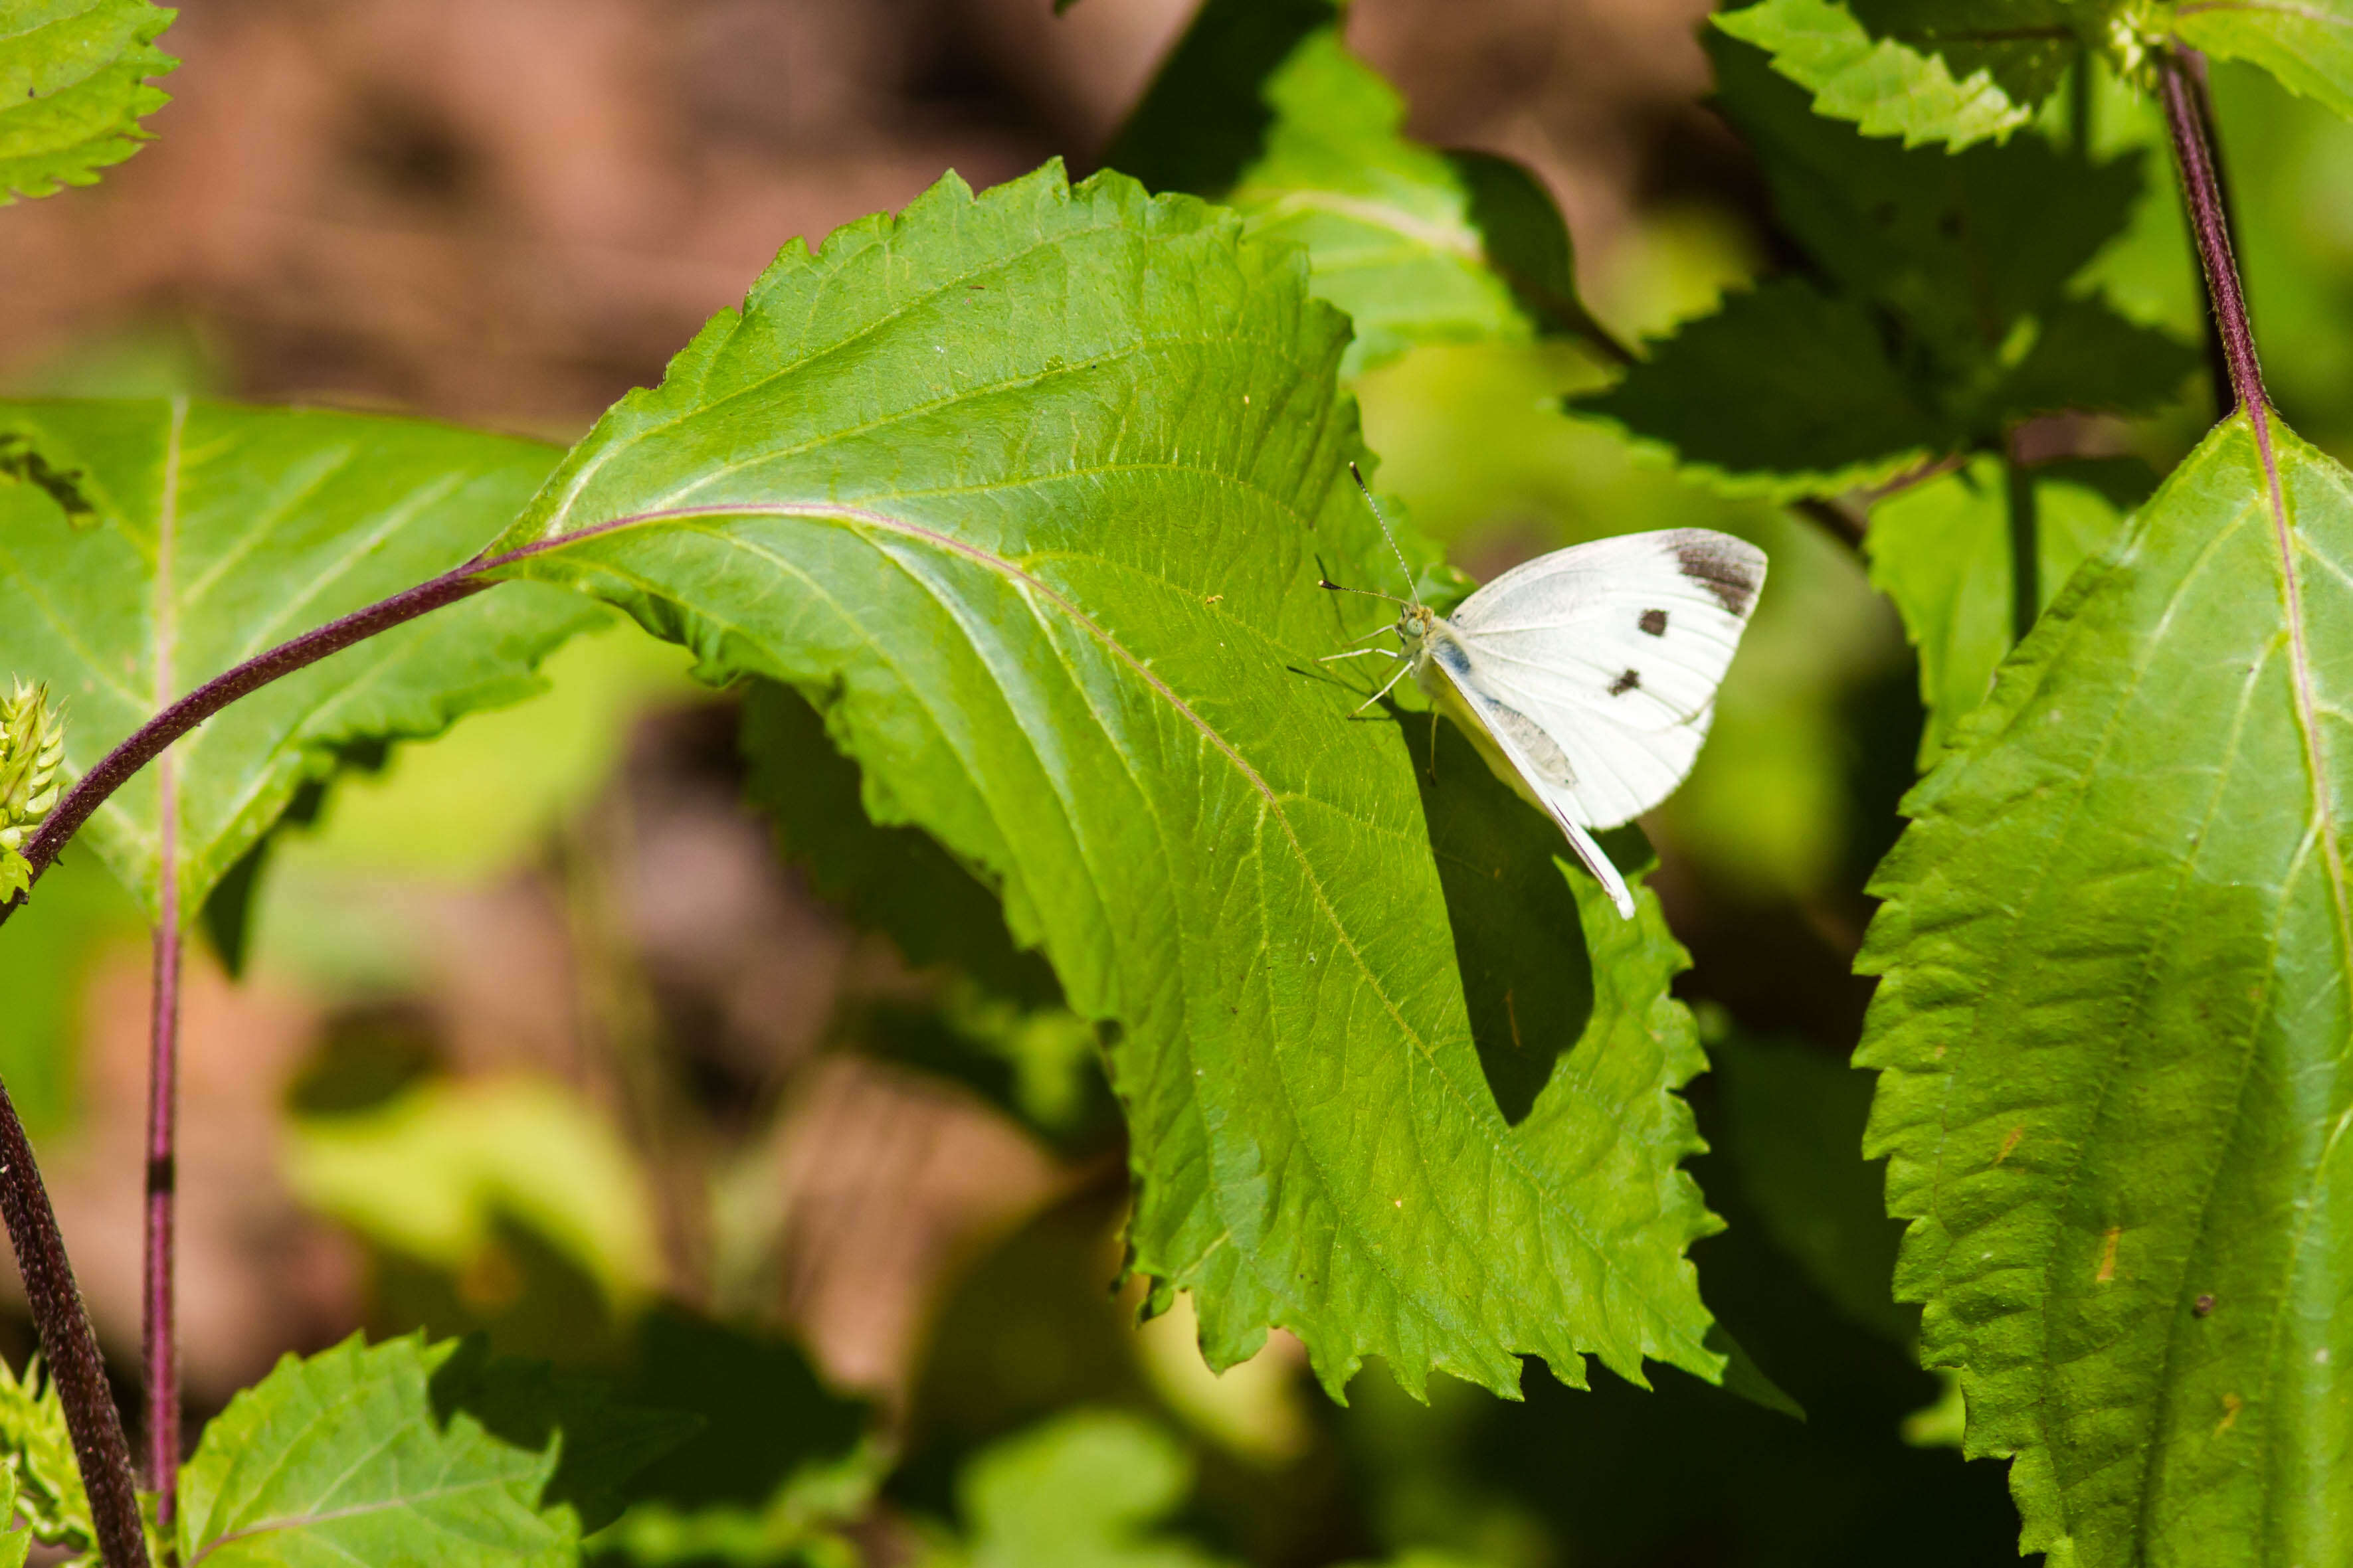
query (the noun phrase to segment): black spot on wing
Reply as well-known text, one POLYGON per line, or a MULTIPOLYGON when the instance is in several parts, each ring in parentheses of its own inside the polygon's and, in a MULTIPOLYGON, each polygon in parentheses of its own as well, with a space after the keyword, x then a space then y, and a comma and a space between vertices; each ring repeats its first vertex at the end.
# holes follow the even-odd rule
POLYGON ((1703 537, 1687 540, 1676 546, 1677 567, 1687 577, 1706 586, 1718 599, 1729 614, 1744 617, 1753 603, 1761 579, 1750 563, 1725 547, 1725 543, 1703 537))
POLYGON ((1644 610, 1638 621, 1639 631, 1655 637, 1662 637, 1667 630, 1669 616, 1667 610, 1653 608, 1644 610))
POLYGON ((1641 688, 1641 678, 1638 670, 1629 668, 1615 679, 1609 689, 1609 694, 1614 698, 1641 688))

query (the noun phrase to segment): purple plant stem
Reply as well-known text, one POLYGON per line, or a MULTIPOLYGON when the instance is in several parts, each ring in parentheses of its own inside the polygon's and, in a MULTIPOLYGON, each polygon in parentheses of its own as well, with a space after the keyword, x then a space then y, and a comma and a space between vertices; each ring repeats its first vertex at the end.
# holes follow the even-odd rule
MULTIPOLYGON (((478 560, 299 637, 228 670, 166 707, 99 762, 57 805, 22 852, 36 879, 52 865, 63 846, 112 793, 172 743, 219 710, 276 679, 411 619, 469 596, 489 586, 477 574, 493 563, 478 560)), ((0 908, 1 924, 25 901, 21 896, 0 908)))
POLYGON ((2192 77, 2193 62, 2175 53, 2160 57, 2158 74, 2160 95, 2176 156, 2228 377, 2230 394, 2236 406, 2246 410, 2267 461, 2270 447, 2267 403, 2240 274, 2231 241, 2228 216, 2201 93, 2192 77))
MULTIPOLYGON (((130 1451, 96 1342, 37 1162, 5 1085, 0 1083, 0 1205, 42 1349, 62 1404, 107 1568, 148 1568, 130 1451)), ((479 560, 316 629, 233 668, 164 709, 93 767, 58 805, 23 852, 37 878, 54 863, 62 847, 113 791, 202 721, 276 679, 488 586, 476 575, 491 563, 479 560)), ((175 1045, 180 942, 175 879, 166 875, 157 945, 146 1204, 146 1341, 152 1467, 168 1510, 178 1459, 177 1378, 171 1328, 175 1045)), ((0 923, 24 902, 23 895, 0 906, 0 923)))
MULTIPOLYGON (((177 1092, 176 1055, 184 937, 179 915, 178 879, 174 850, 176 812, 167 783, 161 843, 164 866, 160 916, 153 939, 148 1134, 145 1186, 143 1353, 146 1377, 148 1476, 156 1494, 158 1522, 168 1530, 174 1516, 181 1439, 181 1396, 176 1349, 174 1269, 177 1092)), ((158 770, 169 770, 171 758, 159 760, 158 770)))
POLYGON ((108 1382, 105 1366, 70 1267, 50 1202, 20 1119, 4 1086, 0 1086, 0 1217, 4 1217, 50 1377, 58 1392, 83 1479, 105 1568, 146 1568, 149 1563, 127 1440, 108 1382))

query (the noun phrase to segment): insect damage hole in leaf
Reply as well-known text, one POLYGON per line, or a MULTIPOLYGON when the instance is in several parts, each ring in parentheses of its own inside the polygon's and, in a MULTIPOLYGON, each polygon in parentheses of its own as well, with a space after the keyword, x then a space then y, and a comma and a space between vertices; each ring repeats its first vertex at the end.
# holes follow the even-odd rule
MULTIPOLYGON (((1047 953, 1074 1012, 1103 1024, 1139 1191, 1131 1239, 1138 1270, 1196 1295, 1212 1363, 1245 1360, 1271 1325, 1291 1328, 1332 1390, 1376 1354, 1411 1389, 1438 1369, 1510 1391, 1529 1352, 1574 1383, 1588 1351, 1636 1381, 1645 1356, 1717 1374, 1684 1247, 1712 1223, 1678 1162, 1696 1142, 1676 1088, 1703 1067, 1688 1017, 1664 989, 1679 956, 1651 916, 1596 941, 1597 998, 1585 1038, 1515 1127, 1500 1115, 1477 1058, 1408 747, 1391 726, 1350 721, 1355 699, 1311 674, 1316 658, 1370 626, 1316 589, 1316 558, 1370 581, 1388 556, 1345 471, 1362 447, 1335 379, 1345 323, 1310 296, 1299 252, 1247 241, 1231 216, 1106 175, 1071 188, 1052 167, 977 196, 951 178, 905 212, 840 229, 817 253, 789 247, 738 311, 712 321, 656 389, 625 398, 561 467, 500 548, 527 552, 509 570, 598 593, 696 653, 711 679, 746 673, 829 694, 828 731, 899 814, 998 885, 1015 938, 1047 953)), ((1435 552, 1409 537, 1417 573, 1435 552)))

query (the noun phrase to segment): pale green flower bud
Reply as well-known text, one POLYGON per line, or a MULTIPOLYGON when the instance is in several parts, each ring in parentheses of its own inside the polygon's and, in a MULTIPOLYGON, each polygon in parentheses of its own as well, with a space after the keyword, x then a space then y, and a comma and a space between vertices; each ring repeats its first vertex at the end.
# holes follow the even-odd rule
POLYGON ((46 685, 27 685, 18 679, 9 698, 0 701, 0 901, 28 890, 32 870, 19 851, 58 799, 64 744, 63 716, 48 705, 46 685))

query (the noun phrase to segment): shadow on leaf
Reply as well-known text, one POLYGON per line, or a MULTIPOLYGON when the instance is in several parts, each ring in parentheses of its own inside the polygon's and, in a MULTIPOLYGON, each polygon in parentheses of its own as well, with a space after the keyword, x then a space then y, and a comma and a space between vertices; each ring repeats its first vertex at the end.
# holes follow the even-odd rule
POLYGON ((1515 1125, 1527 1116, 1563 1053, 1583 1036, 1594 1007, 1593 980, 1577 900, 1567 877, 1585 875, 1557 863, 1567 847, 1558 828, 1498 779, 1455 725, 1438 723, 1434 751, 1422 731, 1430 717, 1400 714, 1415 752, 1424 816, 1446 900, 1474 1043, 1491 1090, 1507 1122, 1515 1125))

